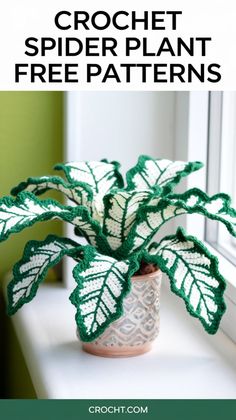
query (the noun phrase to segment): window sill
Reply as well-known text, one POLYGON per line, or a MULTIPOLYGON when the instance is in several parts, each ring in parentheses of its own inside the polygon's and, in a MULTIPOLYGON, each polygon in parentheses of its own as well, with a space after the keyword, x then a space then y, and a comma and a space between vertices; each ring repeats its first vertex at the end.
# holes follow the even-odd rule
POLYGON ((41 287, 33 303, 25 306, 12 318, 18 338, 24 354, 38 398, 55 399, 123 399, 200 398, 219 399, 236 398, 236 346, 221 330, 214 336, 208 336, 196 320, 191 318, 186 312, 183 303, 175 296, 169 292, 169 288, 165 284, 162 291, 161 306, 161 330, 153 349, 150 353, 139 357, 118 359, 109 359, 93 356, 83 352, 75 333, 74 308, 68 300, 69 291, 62 286, 54 285, 47 285, 41 287))

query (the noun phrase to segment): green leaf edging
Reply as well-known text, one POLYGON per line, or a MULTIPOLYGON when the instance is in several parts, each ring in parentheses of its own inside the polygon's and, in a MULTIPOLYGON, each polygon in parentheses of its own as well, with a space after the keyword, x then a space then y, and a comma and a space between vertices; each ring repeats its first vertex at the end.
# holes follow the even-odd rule
POLYGON ((177 207, 181 207, 186 210, 186 213, 191 214, 196 213, 201 214, 212 220, 218 221, 224 224, 232 235, 236 237, 236 210, 231 207, 231 199, 229 195, 224 193, 218 193, 210 197, 204 192, 197 188, 193 188, 189 190, 182 194, 173 194, 169 195, 166 199, 166 203, 176 205, 177 207), (196 203, 192 208, 186 204, 187 200, 195 194, 199 198, 203 200, 205 205, 210 204, 218 199, 223 200, 224 204, 220 211, 218 215, 210 213, 208 210, 203 208, 200 204, 196 203), (226 219, 225 221, 221 216, 221 215, 225 214, 230 216, 235 219, 235 228, 231 225, 233 224, 226 219))
MULTIPOLYGON (((149 263, 153 263, 157 265, 163 273, 166 273, 170 280, 170 285, 171 291, 184 300, 187 311, 194 317, 200 320, 205 330, 210 334, 215 334, 218 330, 221 319, 226 309, 226 306, 223 297, 224 292, 226 285, 225 281, 223 277, 220 273, 218 267, 218 258, 212 255, 202 242, 193 236, 189 235, 186 235, 184 229, 179 227, 175 235, 170 235, 163 238, 160 244, 154 243, 149 247, 149 252, 153 248, 157 248, 160 247, 161 243, 168 240, 172 240, 176 238, 182 241, 189 241, 193 242, 195 247, 194 251, 206 256, 210 261, 210 266, 209 271, 211 275, 214 279, 218 280, 219 284, 218 294, 215 300, 218 306, 218 309, 214 321, 210 326, 193 310, 183 291, 178 289, 175 285, 175 280, 173 271, 175 270, 175 265, 173 270, 168 268, 166 263, 161 256, 152 254, 146 251, 142 254, 145 261, 149 263)), ((183 262, 187 265, 186 261, 183 262)))
MULTIPOLYGON (((203 167, 203 163, 198 161, 193 161, 195 162, 186 162, 186 164, 185 168, 176 174, 171 181, 167 183, 168 184, 163 187, 163 195, 166 195, 171 192, 174 187, 180 182, 182 178, 187 176, 193 172, 198 170, 202 168, 203 167)), ((156 164, 156 162, 163 160, 161 159, 154 159, 149 156, 145 155, 141 155, 138 160, 138 163, 132 168, 128 171, 126 175, 127 183, 128 187, 126 188, 129 190, 135 189, 136 187, 133 181, 133 179, 136 174, 141 175, 144 168, 147 161, 151 161, 156 164)), ((158 178, 156 181, 156 185, 158 185, 158 178)), ((165 168, 165 172, 166 170, 168 168, 165 168)), ((170 163, 174 163, 176 162, 172 162, 170 163)), ((150 186, 150 188, 154 185, 150 186)), ((161 172, 160 177, 162 174, 161 172)))
MULTIPOLYGON (((125 297, 129 292, 131 287, 131 283, 130 279, 133 274, 137 271, 138 267, 138 260, 134 257, 130 260, 123 261, 129 265, 127 274, 124 279, 124 287, 120 296, 116 300, 116 310, 114 314, 110 315, 107 319, 96 331, 91 333, 88 335, 84 322, 83 317, 80 311, 80 307, 81 303, 79 295, 81 290, 83 290, 84 280, 81 274, 85 271, 90 268, 90 265, 93 261, 97 253, 92 247, 86 246, 84 249, 84 256, 83 260, 76 265, 73 271, 73 275, 77 283, 77 286, 71 294, 70 297, 71 303, 78 309, 75 316, 76 324, 77 324, 81 340, 85 342, 89 342, 93 341, 101 335, 110 324, 120 318, 123 314, 123 309, 122 302, 125 297)), ((112 265, 109 271, 105 275, 107 279, 112 269, 112 265)), ((123 262, 121 261, 114 260, 113 265, 123 262)), ((100 294, 101 297, 102 290, 100 294)))
POLYGON ((77 259, 84 248, 72 240, 65 238, 61 238, 54 235, 50 235, 43 241, 29 241, 26 245, 24 250, 22 259, 15 264, 13 268, 13 279, 9 283, 7 288, 8 302, 8 314, 11 315, 15 314, 24 304, 30 302, 36 295, 39 285, 45 278, 50 268, 54 266, 66 255, 77 259), (55 244, 56 243, 62 246, 61 250, 58 254, 57 259, 53 256, 50 261, 50 256, 49 254, 47 264, 41 269, 37 271, 33 265, 33 272, 30 277, 36 276, 31 281, 30 294, 28 294, 22 298, 21 297, 16 305, 14 303, 14 296, 15 292, 14 289, 20 282, 22 287, 17 289, 18 290, 27 289, 28 286, 24 286, 24 279, 26 275, 26 271, 22 271, 22 267, 30 263, 32 256, 34 256, 35 250, 55 244))
POLYGON ((11 191, 12 196, 16 196, 23 191, 27 191, 35 194, 36 195, 40 195, 50 190, 55 190, 63 193, 71 200, 78 205, 82 204, 83 199, 82 196, 82 191, 87 194, 87 202, 92 201, 93 196, 92 191, 85 183, 76 182, 70 183, 65 182, 63 178, 56 176, 47 176, 43 177, 30 177, 25 181, 22 182, 15 187, 11 191), (52 186, 48 186, 47 184, 52 184, 52 186), (46 185, 43 187, 44 183, 46 185), (77 199, 80 198, 80 200, 77 199))
MULTIPOLYGON (((109 162, 107 159, 102 159, 100 162, 105 164, 112 165, 114 169, 113 170, 113 175, 115 178, 116 186, 114 187, 121 188, 124 186, 124 181, 122 176, 120 172, 119 173, 120 163, 116 161, 109 162)), ((59 163, 54 166, 54 169, 58 170, 62 170, 64 172, 67 179, 70 183, 74 183, 75 182, 73 178, 71 177, 70 172, 70 167, 73 165, 73 162, 68 162, 67 164, 59 163), (70 164, 71 166, 66 166, 70 164)), ((91 167, 89 166, 90 162, 80 162, 87 164, 89 170, 93 175, 91 167)), ((89 185, 84 182, 80 182, 81 186, 89 187, 89 185)), ((95 179, 95 183, 97 186, 97 182, 95 179)), ((95 193, 93 190, 93 194, 95 193)), ((76 166, 75 169, 77 169, 76 166)))

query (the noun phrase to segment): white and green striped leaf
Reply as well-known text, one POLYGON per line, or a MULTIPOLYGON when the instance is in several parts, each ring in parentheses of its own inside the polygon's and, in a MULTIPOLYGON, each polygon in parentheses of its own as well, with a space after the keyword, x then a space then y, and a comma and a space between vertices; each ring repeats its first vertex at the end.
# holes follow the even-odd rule
POLYGON ((140 156, 140 157, 136 166, 127 172, 127 179, 128 189, 143 189, 151 188, 157 185, 163 188, 164 193, 169 193, 176 184, 180 181, 182 177, 186 176, 192 172, 199 169, 204 165, 200 162, 193 162, 173 161, 165 159, 153 159, 147 156, 140 156))
POLYGON ((87 209, 83 208, 81 211, 77 211, 74 218, 72 223, 75 225, 75 234, 85 237, 87 239, 88 243, 92 245, 102 252, 109 252, 110 249, 106 238, 102 232, 101 226, 95 221, 91 218, 87 209))
POLYGON ((21 192, 26 191, 31 192, 36 195, 40 195, 49 190, 55 190, 63 193, 68 198, 78 205, 89 206, 89 203, 92 199, 92 191, 87 187, 78 183, 66 183, 62 178, 54 176, 45 176, 37 178, 31 177, 27 179, 27 181, 21 183, 17 186, 12 189, 11 193, 15 196, 21 192))
POLYGON ((72 220, 73 217, 68 208, 52 200, 48 200, 40 201, 32 194, 28 192, 21 192, 16 199, 10 197, 6 197, 0 200, 0 241, 7 239, 10 234, 19 232, 26 227, 33 225, 35 222, 40 221, 49 220, 55 218, 59 218, 63 220, 72 220))
POLYGON ((70 255, 77 259, 78 259, 82 248, 75 242, 65 238, 60 238, 50 234, 44 241, 32 241, 28 242, 25 248, 22 259, 17 263, 15 265, 13 269, 13 278, 8 286, 8 312, 11 316, 21 307, 32 300, 36 294, 39 286, 46 276, 49 269, 57 264, 61 260, 64 255, 70 255))
POLYGON ((194 188, 182 194, 173 194, 168 197, 168 202, 173 204, 177 208, 177 212, 194 213, 198 213, 203 215, 210 219, 222 222, 233 236, 236 236, 236 210, 231 207, 231 198, 227 194, 221 193, 215 195, 210 198, 207 194, 196 188, 194 188))
POLYGON ((110 194, 106 196, 104 202, 105 206, 104 221, 103 231, 107 238, 109 244, 112 249, 115 250, 120 247, 125 240, 135 220, 138 209, 143 205, 149 201, 154 194, 152 190, 140 191, 125 191, 121 190, 110 194))
POLYGON ((71 295, 70 300, 76 307, 77 311, 76 316, 76 320, 79 330, 80 336, 83 341, 91 341, 98 337, 105 329, 112 322, 119 318, 122 314, 122 302, 124 297, 128 292, 130 288, 130 277, 137 268, 136 263, 126 260, 122 261, 118 261, 108 256, 99 254, 90 247, 86 248, 84 254, 84 258, 83 262, 78 264, 73 271, 73 275, 78 285, 71 295))
POLYGON ((118 170, 119 166, 118 162, 96 161, 91 161, 89 162, 72 162, 64 164, 59 164, 55 166, 55 169, 63 170, 69 182, 72 183, 79 182, 82 187, 83 185, 91 190, 93 194, 92 207, 91 209, 93 218, 99 222, 101 222, 103 217, 104 211, 103 197, 114 188, 118 188, 123 187, 123 180, 121 175, 118 170))
POLYGON ((225 306, 223 298, 223 294, 225 287, 225 283, 223 278, 218 271, 218 261, 197 239, 191 236, 186 236, 183 230, 179 228, 176 234, 165 238, 158 244, 154 244, 150 247, 148 260, 156 263, 160 268, 164 272, 169 276, 171 284, 171 290, 179 296, 184 299, 188 312, 199 319, 208 333, 213 334, 217 331, 221 318, 225 310, 225 306))
POLYGON ((90 243, 100 249, 101 246, 101 252, 105 252, 108 246, 106 239, 102 232, 100 225, 95 221, 91 217, 88 210, 84 207, 77 206, 77 207, 64 206, 53 200, 39 200, 31 192, 22 192, 14 199, 11 197, 6 197, 0 200, 0 242, 6 240, 10 234, 20 232, 25 228, 31 226, 37 222, 45 221, 53 219, 59 219, 70 223, 80 230, 90 243))
POLYGON ((99 195, 103 196, 114 187, 123 187, 123 181, 121 176, 118 170, 119 165, 115 162, 110 163, 103 161, 92 161, 88 162, 72 162, 64 164, 59 164, 54 167, 64 171, 67 178, 70 183, 77 182, 83 183, 90 187, 94 194, 95 195, 99 194, 99 195))
POLYGON ((134 223, 128 235, 126 240, 117 251, 121 257, 125 255, 128 255, 140 250, 147 246, 150 241, 160 228, 165 223, 177 215, 184 214, 186 210, 179 209, 171 204, 165 199, 159 198, 155 198, 148 203, 149 204, 143 206, 138 212, 134 223))
POLYGON ((183 194, 175 194, 169 195, 165 198, 155 198, 142 208, 138 212, 136 220, 129 234, 128 239, 122 246, 119 251, 121 255, 126 255, 146 246, 150 241, 153 236, 160 228, 166 222, 173 218, 183 214, 192 214, 194 213, 201 214, 209 218, 223 223, 232 235, 236 237, 236 210, 230 207, 231 201, 228 195, 224 194, 218 194, 210 197, 205 193, 197 189, 192 189, 183 194))

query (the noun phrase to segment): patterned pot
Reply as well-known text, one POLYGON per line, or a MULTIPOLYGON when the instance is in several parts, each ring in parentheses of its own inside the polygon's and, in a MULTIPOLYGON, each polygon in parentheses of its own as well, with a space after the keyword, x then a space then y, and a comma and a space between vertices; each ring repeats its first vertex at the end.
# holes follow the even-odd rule
POLYGON ((92 354, 105 357, 124 357, 140 355, 147 352, 151 349, 152 343, 159 333, 159 317, 160 291, 162 272, 158 269, 156 272, 146 275, 132 277, 132 286, 131 291, 124 300, 124 315, 119 319, 111 324, 104 332, 101 336, 92 342, 83 342, 83 350, 92 354))

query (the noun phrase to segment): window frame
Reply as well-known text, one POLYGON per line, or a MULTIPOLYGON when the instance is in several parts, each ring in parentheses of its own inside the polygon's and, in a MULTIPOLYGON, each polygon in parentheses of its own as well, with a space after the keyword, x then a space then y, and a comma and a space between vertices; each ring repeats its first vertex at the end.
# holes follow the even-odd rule
MULTIPOLYGON (((75 138, 80 138, 79 126, 73 122, 77 121, 76 116, 80 115, 80 110, 78 106, 79 103, 76 99, 75 92, 68 92, 70 91, 64 93, 64 162, 70 162, 74 160, 74 156, 79 156, 79 142, 74 141, 75 138)), ((77 264, 70 258, 64 258, 63 263, 63 283, 66 289, 72 289, 74 286, 74 281, 72 271, 73 267, 77 264)), ((67 223, 63 223, 63 229, 65 237, 68 237, 75 240, 78 240, 74 233, 74 228, 71 224, 67 223)), ((80 238, 80 244, 87 242, 82 238, 80 238)), ((66 200, 68 205, 72 205, 67 198, 66 200)))
MULTIPOLYGON (((196 186, 206 192, 206 182, 207 176, 206 172, 207 168, 207 149, 208 127, 209 91, 192 91, 190 92, 177 92, 176 97, 176 147, 175 160, 195 161, 200 161, 205 163, 204 167, 199 171, 192 174, 181 181, 180 192, 183 192, 196 186)), ((198 215, 182 216, 181 223, 185 229, 202 241, 205 239, 205 223, 204 218, 198 215)), ((178 217, 174 220, 176 229, 180 223, 178 217)))
MULTIPOLYGON (((207 159, 208 173, 206 182, 207 188, 207 194, 212 195, 220 190, 220 172, 221 166, 220 162, 221 144, 222 118, 222 92, 213 92, 209 92, 209 107, 208 140, 208 154, 207 159), (217 167, 220 170, 216 170, 217 167), (212 163, 215 162, 215 165, 212 163)), ((206 220, 205 227, 205 240, 212 245, 212 247, 219 250, 217 243, 218 236, 219 224, 214 222, 210 220, 206 220)))
MULTIPOLYGON (((232 106, 235 111, 235 97, 232 98, 232 94, 235 95, 235 92, 210 92, 209 132, 208 141, 208 166, 207 189, 209 195, 214 195, 216 192, 221 191, 225 192, 232 196, 234 187, 235 187, 233 180, 233 161, 235 150, 235 145, 231 144, 234 149, 227 153, 226 150, 232 141, 232 122, 230 116, 232 106), (222 176, 222 171, 225 171, 225 160, 227 160, 227 170, 229 170, 229 174, 231 187, 227 190, 228 185, 226 186, 225 180, 222 176), (228 136, 227 145, 223 144, 226 135, 228 136), (225 119, 229 120, 226 128, 225 119), (228 113, 229 114, 225 115, 225 108, 228 113), (227 159, 224 158, 226 154, 227 159)), ((232 245, 235 241, 226 230, 223 226, 210 220, 206 220, 206 226, 205 239, 221 254, 235 266, 236 266, 236 259, 235 252, 232 245), (224 242, 225 246, 221 243, 224 242)), ((235 133, 235 123, 233 129, 235 133)))
MULTIPOLYGON (((209 147, 209 134, 216 137, 220 132, 219 127, 213 126, 213 131, 210 130, 210 124, 214 123, 209 119, 211 111, 209 106, 213 103, 214 110, 220 107, 220 98, 223 92, 204 92, 206 91, 194 92, 179 92, 177 95, 176 120, 176 148, 185 146, 185 154, 184 158, 187 160, 201 160, 208 166, 208 155, 213 152, 209 147), (214 103, 212 93, 215 93, 214 103)), ((230 261, 221 253, 219 248, 213 247, 209 240, 209 235, 206 239, 206 228, 207 222, 204 217, 192 215, 186 215, 183 224, 188 232, 197 236, 218 259, 219 263, 219 268, 226 281, 225 301, 227 309, 222 319, 221 329, 236 343, 236 332, 234 326, 236 322, 236 282, 235 278, 236 268, 234 264, 230 261)), ((209 185, 207 181, 207 167, 201 177, 197 177, 197 187, 205 191, 210 195, 213 184, 209 185)), ((185 187, 190 188, 195 187, 193 175, 185 180, 185 187)), ((176 228, 179 224, 178 219, 176 221, 176 228)), ((213 172, 213 167, 209 169, 213 172)), ((216 189, 219 190, 219 184, 216 189)), ((220 147, 218 142, 217 147, 220 147)))

